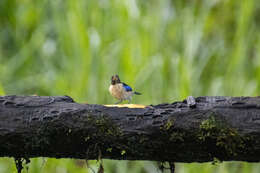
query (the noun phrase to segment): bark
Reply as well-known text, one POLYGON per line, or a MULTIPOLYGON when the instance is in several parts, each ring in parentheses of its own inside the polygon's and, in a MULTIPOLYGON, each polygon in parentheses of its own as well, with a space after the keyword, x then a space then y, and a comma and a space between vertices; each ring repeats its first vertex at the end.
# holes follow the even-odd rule
POLYGON ((258 162, 260 159, 260 97, 200 97, 196 98, 190 97, 186 100, 169 104, 150 105, 144 108, 110 107, 102 105, 79 104, 75 102, 68 96, 53 97, 45 96, 2 96, 0 100, 0 157, 30 158, 35 157, 73 158, 88 159, 95 159, 102 158, 123 160, 147 160, 177 162, 207 162, 216 159, 224 161, 236 160, 239 161, 258 162))

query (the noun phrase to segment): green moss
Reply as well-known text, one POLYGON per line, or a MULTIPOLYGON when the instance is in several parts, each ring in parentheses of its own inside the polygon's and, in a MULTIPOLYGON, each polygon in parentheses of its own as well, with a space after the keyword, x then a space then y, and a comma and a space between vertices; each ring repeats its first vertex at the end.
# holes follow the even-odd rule
POLYGON ((206 139, 206 138, 215 136, 217 131, 218 130, 216 121, 215 120, 214 116, 211 116, 210 118, 201 122, 200 127, 200 131, 198 137, 200 140, 205 141, 206 139))
POLYGON ((107 148, 106 151, 111 152, 112 152, 112 148, 107 148))
POLYGON ((97 131, 96 135, 109 136, 122 136, 123 133, 122 133, 121 129, 117 126, 110 120, 107 118, 103 116, 100 116, 100 117, 90 121, 92 122, 94 126, 97 126, 97 131))
POLYGON ((84 138, 84 141, 87 142, 90 138, 90 136, 88 136, 84 138))
POLYGON ((210 116, 210 118, 206 120, 202 121, 201 125, 200 126, 201 129, 205 129, 206 130, 215 128, 217 126, 216 121, 214 117, 215 116, 210 116))
POLYGON ((222 163, 222 161, 215 157, 214 156, 212 163, 211 161, 212 165, 217 165, 221 163, 222 163))
POLYGON ((203 142, 211 141, 215 142, 216 146, 222 149, 225 151, 227 155, 237 155, 237 152, 244 148, 245 145, 244 142, 247 139, 238 133, 236 129, 227 126, 219 121, 216 121, 214 116, 212 116, 208 119, 203 121, 200 126, 200 130, 199 132, 198 139, 203 142))
POLYGON ((217 138, 216 145, 220 147, 225 149, 230 155, 237 155, 237 151, 240 149, 243 149, 245 146, 243 137, 234 129, 230 128, 220 129, 220 134, 217 138))
POLYGON ((170 128, 174 125, 175 119, 170 119, 168 120, 167 121, 164 125, 163 124, 160 128, 160 129, 166 131, 170 130, 170 128))
POLYGON ((126 153, 125 149, 124 151, 123 149, 121 152, 121 155, 125 155, 126 153))
POLYGON ((184 133, 178 132, 172 132, 170 136, 170 141, 176 142, 179 141, 183 142, 184 140, 184 135, 185 137, 184 133))

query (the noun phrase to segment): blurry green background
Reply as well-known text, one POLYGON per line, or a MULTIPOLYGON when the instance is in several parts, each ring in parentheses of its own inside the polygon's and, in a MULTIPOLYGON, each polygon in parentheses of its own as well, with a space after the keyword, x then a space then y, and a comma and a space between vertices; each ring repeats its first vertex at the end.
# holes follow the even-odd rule
MULTIPOLYGON (((134 97, 133 102, 140 104, 156 104, 164 102, 172 102, 183 99, 190 95, 196 96, 211 95, 245 96, 257 96, 260 92, 260 3, 256 0, 202 0, 198 1, 183 0, 56 0, 0 0, 0 95, 16 94, 23 95, 68 95, 78 102, 104 104, 111 104, 117 102, 108 94, 108 89, 111 75, 118 74, 122 79, 144 95, 134 97)), ((260 169, 260 164, 244 163, 239 162, 229 163, 225 162, 215 165, 210 163, 200 164, 177 164, 177 173, 228 173, 258 173, 260 169)), ((84 173, 89 172, 84 161, 65 159, 48 159, 39 158, 33 160, 29 165, 30 169, 23 172, 36 173, 84 173)), ((104 160, 105 172, 110 173, 154 173, 159 172, 154 162, 136 162, 104 160)), ((12 158, 0 158, 0 173, 16 172, 12 158)), ((99 165, 93 160, 90 165, 96 170, 99 165)))

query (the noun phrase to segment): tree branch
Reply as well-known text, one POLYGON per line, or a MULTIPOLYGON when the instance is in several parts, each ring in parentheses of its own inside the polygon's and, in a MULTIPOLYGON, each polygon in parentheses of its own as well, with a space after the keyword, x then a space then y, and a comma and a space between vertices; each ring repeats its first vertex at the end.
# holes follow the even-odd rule
POLYGON ((148 160, 178 162, 205 162, 217 159, 225 161, 233 160, 255 162, 260 161, 260 97, 203 97, 193 98, 189 97, 187 105, 186 99, 182 102, 175 102, 171 104, 163 104, 142 108, 110 107, 101 105, 79 104, 74 102, 71 98, 66 96, 60 97, 36 96, 5 96, 0 98, 0 158, 5 156, 19 158, 44 157, 67 158, 96 159, 100 158, 133 160, 148 160))

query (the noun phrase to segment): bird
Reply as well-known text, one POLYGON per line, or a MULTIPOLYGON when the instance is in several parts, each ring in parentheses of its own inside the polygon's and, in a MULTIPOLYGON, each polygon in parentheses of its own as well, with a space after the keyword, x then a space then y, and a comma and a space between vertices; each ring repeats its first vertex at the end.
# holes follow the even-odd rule
POLYGON ((119 76, 117 75, 113 75, 111 78, 111 83, 109 87, 109 91, 111 95, 115 98, 119 100, 120 101, 115 104, 118 104, 125 100, 128 100, 128 103, 130 103, 133 95, 135 94, 137 95, 141 95, 141 93, 134 91, 133 90, 130 86, 125 83, 121 82, 119 76))

